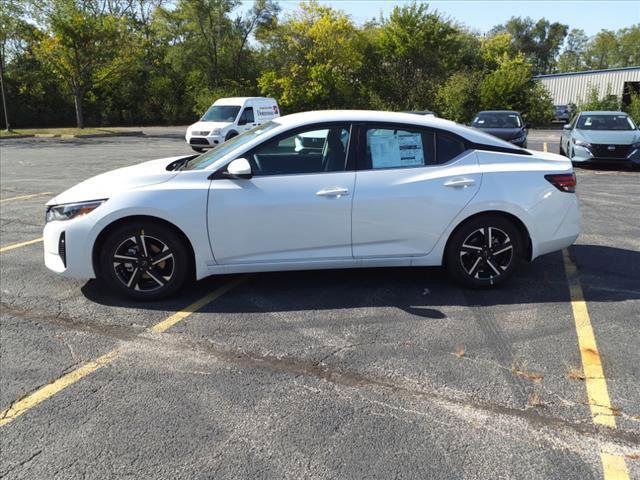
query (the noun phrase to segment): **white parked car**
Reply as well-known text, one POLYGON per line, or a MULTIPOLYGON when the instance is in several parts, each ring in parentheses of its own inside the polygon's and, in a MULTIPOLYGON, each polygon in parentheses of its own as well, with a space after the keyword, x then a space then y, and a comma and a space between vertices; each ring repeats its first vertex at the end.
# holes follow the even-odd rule
POLYGON ((300 113, 275 119, 234 138, 200 156, 166 158, 108 172, 77 185, 49 201, 44 236, 45 264, 52 270, 68 277, 98 277, 113 289, 138 299, 154 299, 173 293, 190 279, 218 274, 280 270, 445 265, 453 277, 464 285, 482 287, 500 284, 512 274, 521 260, 528 261, 571 245, 580 232, 580 213, 575 191, 576 179, 569 159, 555 154, 524 150, 489 135, 445 120, 411 114, 367 111, 328 111, 300 113), (324 138, 322 148, 300 148, 300 139, 317 139, 320 131, 324 138))
POLYGON ((578 114, 569 124, 565 125, 560 139, 559 148, 560 155, 565 155, 576 165, 586 165, 595 163, 628 165, 635 169, 640 169, 640 129, 627 113, 616 111, 585 111, 578 114))
POLYGON ((214 147, 244 132, 280 116, 279 108, 275 99, 263 97, 237 97, 235 98, 224 98, 216 100, 199 121, 188 127, 185 136, 186 141, 190 144, 193 150, 201 153, 206 149, 214 147))

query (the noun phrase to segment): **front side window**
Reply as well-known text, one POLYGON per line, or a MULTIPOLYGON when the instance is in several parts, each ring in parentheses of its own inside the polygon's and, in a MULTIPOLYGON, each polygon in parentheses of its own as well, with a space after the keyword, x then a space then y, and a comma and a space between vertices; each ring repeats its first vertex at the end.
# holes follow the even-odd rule
POLYGON ((240 111, 240 106, 224 105, 213 105, 206 112, 201 119, 201 121, 220 122, 226 122, 230 123, 234 122, 237 116, 240 111))
POLYGON ((626 115, 597 115, 582 114, 578 122, 577 128, 585 130, 635 130, 635 126, 630 118, 626 115))
POLYGON ((345 170, 350 133, 350 127, 346 125, 337 125, 319 129, 313 129, 300 131, 271 140, 257 147, 251 152, 247 156, 255 176, 265 176, 320 173, 325 172, 336 172, 345 170))
POLYGON ((425 131, 407 129, 385 128, 366 128, 366 150, 363 169, 380 169, 420 167, 434 163, 433 158, 433 133, 425 131))
POLYGON ((243 112, 240 121, 241 124, 250 124, 254 123, 254 112, 252 107, 247 107, 243 112))

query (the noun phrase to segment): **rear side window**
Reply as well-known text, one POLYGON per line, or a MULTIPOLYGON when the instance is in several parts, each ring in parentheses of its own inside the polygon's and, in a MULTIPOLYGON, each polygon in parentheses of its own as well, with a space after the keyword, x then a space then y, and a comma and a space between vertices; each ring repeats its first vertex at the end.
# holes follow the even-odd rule
POLYGON ((365 133, 366 139, 366 149, 364 164, 360 168, 369 169, 415 168, 433 164, 433 133, 419 130, 388 128, 367 128, 365 133))
POLYGON ((465 144, 460 140, 450 136, 442 134, 436 134, 436 164, 442 164, 448 162, 462 153, 466 150, 465 144))

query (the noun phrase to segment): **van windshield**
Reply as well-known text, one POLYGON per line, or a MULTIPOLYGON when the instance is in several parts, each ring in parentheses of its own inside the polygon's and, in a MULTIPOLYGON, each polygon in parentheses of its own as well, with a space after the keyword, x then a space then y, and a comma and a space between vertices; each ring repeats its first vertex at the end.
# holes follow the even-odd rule
POLYGON ((265 123, 228 140, 220 145, 205 153, 195 158, 185 165, 184 170, 200 170, 209 167, 229 153, 268 131, 280 126, 281 124, 271 121, 265 123))
POLYGON ((213 105, 206 112, 201 119, 201 121, 218 122, 234 122, 240 110, 241 106, 227 105, 213 105))

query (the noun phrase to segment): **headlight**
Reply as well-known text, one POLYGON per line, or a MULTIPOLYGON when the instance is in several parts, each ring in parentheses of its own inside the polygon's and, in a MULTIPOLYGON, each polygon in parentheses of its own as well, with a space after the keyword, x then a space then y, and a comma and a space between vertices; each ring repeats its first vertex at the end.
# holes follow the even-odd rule
POLYGON ((211 131, 211 135, 220 135, 221 132, 220 129, 214 129, 211 131))
POLYGON ((592 146, 590 143, 580 140, 573 138, 572 137, 572 141, 575 145, 580 146, 587 148, 591 148, 592 146))
POLYGON ((55 221, 60 221, 69 220, 89 213, 106 201, 106 199, 102 199, 100 200, 95 200, 84 202, 56 205, 48 207, 46 213, 46 222, 55 221))

